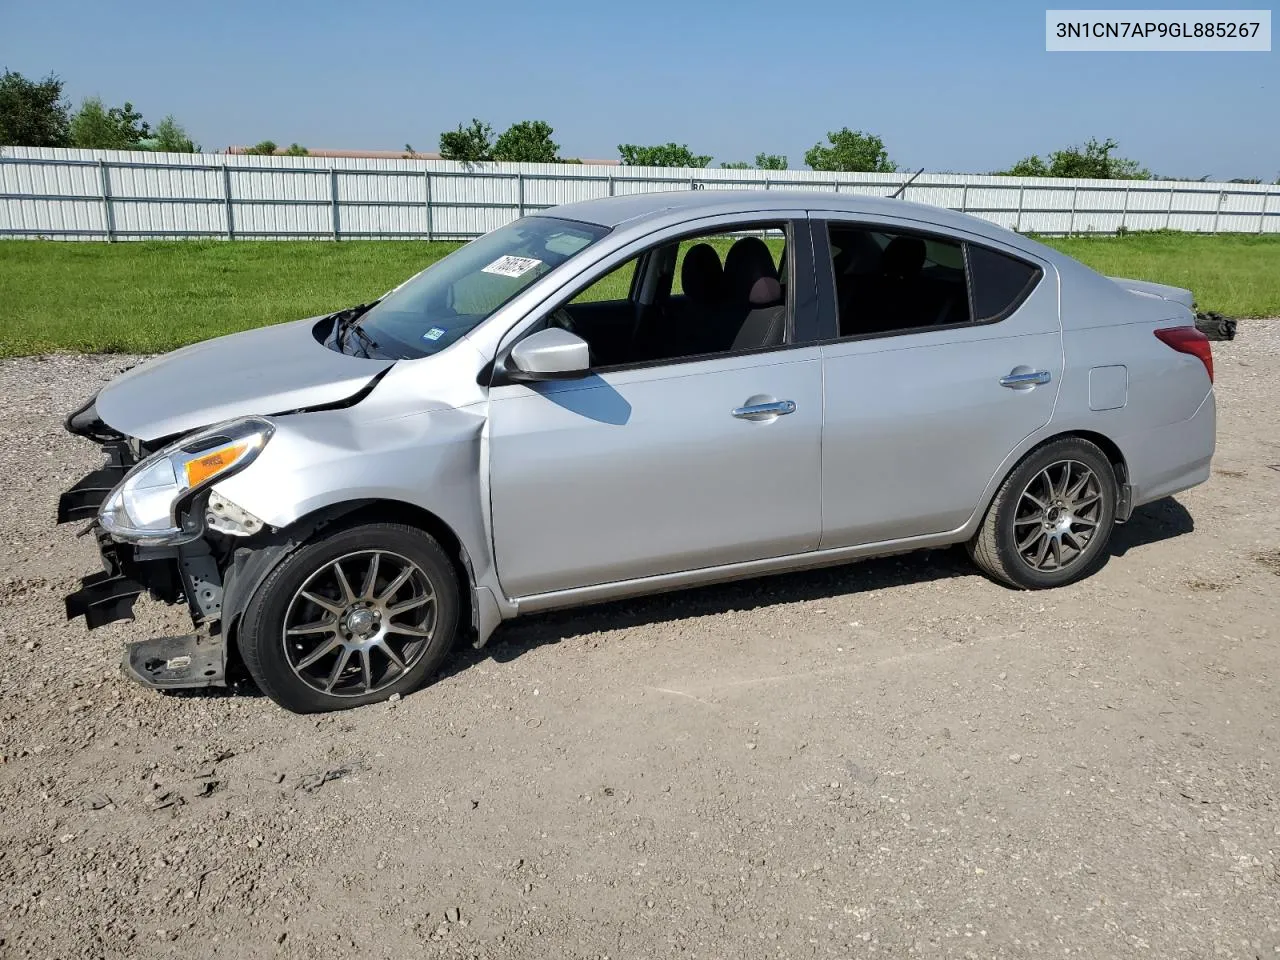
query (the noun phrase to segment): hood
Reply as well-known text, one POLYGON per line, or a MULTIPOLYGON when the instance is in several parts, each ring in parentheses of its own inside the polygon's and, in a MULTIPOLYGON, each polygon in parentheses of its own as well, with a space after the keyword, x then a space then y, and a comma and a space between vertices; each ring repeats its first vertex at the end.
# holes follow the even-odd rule
POLYGON ((1181 304, 1189 309, 1194 309, 1193 295, 1191 291, 1186 289, 1147 281, 1114 277, 1110 277, 1114 282, 1133 293, 1145 296, 1154 297, 1181 304))
POLYGON ((198 343, 149 360, 125 372, 102 389, 95 402, 98 417, 110 427, 126 435, 148 441, 180 434, 232 418, 254 414, 266 416, 346 400, 364 388, 374 377, 394 364, 395 360, 360 358, 335 352, 317 340, 313 332, 319 317, 234 334, 198 343))

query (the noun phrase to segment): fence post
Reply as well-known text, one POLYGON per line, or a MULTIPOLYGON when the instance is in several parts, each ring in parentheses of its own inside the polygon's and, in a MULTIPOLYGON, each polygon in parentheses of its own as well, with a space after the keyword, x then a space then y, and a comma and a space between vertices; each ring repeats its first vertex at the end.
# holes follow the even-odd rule
POLYGON ((1170 186, 1169 195, 1166 212, 1166 221, 1164 229, 1166 230, 1170 229, 1171 223, 1171 218, 1175 191, 1174 187, 1170 186))
POLYGON ((431 171, 424 160, 424 186, 426 218, 426 233, 428 242, 433 242, 433 221, 432 196, 431 171))
POLYGON ((517 192, 518 216, 522 218, 525 214, 525 184, 524 177, 522 172, 517 172, 517 192))
POLYGON ((98 163, 102 204, 103 202, 104 223, 108 242, 114 241, 114 221, 107 161, 99 158, 98 163))
POLYGON ((615 179, 613 175, 609 174, 607 179, 608 181, 608 196, 613 197, 615 194, 615 179))
POLYGON ((1270 190, 1266 190, 1262 195, 1262 201, 1258 224, 1258 234, 1264 233, 1265 227, 1265 218, 1267 214, 1267 209, 1271 192, 1270 190))
POLYGON ((1068 236, 1074 235, 1075 218, 1077 206, 1078 186, 1073 187, 1071 205, 1068 236))
POLYGON ((224 163, 221 167, 223 186, 226 235, 227 240, 234 240, 234 221, 230 174, 228 165, 224 163))
POLYGON ((966 182, 962 187, 962 195, 961 199, 960 212, 964 213, 967 212, 967 197, 969 185, 966 182))
POLYGON ((1221 210, 1225 196, 1225 191, 1219 191, 1217 204, 1212 229, 1212 233, 1217 234, 1220 220, 1221 210))
POLYGON ((1120 227, 1121 232, 1127 230, 1127 214, 1130 198, 1130 186, 1126 183, 1124 191, 1124 195, 1120 227))
POLYGON ((1015 232, 1020 232, 1024 198, 1025 185, 1020 184, 1019 188, 1017 204, 1017 209, 1014 228, 1015 232))
POLYGON ((330 168, 329 172, 330 176, 331 213, 332 229, 332 237, 334 241, 338 241, 340 237, 339 206, 338 187, 338 176, 336 168, 330 168))
POLYGON ((766 191, 770 190, 770 179, 767 175, 764 180, 764 188, 766 191))

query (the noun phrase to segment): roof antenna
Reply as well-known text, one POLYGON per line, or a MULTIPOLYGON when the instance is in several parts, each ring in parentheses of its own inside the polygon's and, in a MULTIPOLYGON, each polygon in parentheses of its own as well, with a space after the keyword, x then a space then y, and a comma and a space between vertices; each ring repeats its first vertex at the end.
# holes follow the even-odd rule
POLYGON ((897 189, 894 193, 889 196, 889 199, 895 199, 900 198, 907 188, 920 174, 924 172, 925 167, 922 167, 897 189))

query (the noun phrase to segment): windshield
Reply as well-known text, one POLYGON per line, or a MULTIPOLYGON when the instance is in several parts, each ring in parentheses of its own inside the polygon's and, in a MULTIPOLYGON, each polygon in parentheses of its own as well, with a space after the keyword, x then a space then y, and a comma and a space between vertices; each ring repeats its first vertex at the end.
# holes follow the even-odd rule
POLYGON ((467 244, 396 288, 360 317, 360 326, 384 350, 408 359, 437 353, 468 333, 525 288, 608 233, 606 227, 574 221, 535 216, 523 218, 467 244))

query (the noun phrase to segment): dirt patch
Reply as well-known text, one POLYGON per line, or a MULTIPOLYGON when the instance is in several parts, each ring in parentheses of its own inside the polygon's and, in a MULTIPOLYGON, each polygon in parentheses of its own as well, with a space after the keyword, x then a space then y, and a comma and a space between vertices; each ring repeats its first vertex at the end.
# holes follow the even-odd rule
POLYGON ((960 551, 934 551, 541 617, 503 627, 486 651, 461 650, 434 685, 399 702, 326 717, 294 717, 256 694, 159 696, 128 683, 117 668, 123 639, 184 627, 181 611, 140 603, 139 621, 89 633, 63 619, 61 592, 97 565, 92 544, 51 523, 57 494, 95 464, 92 449, 60 431, 65 410, 128 361, 118 357, 0 362, 6 432, 0 464, 0 598, 0 957, 714 957, 1238 957, 1273 956, 1280 947, 1279 744, 1280 478, 1273 470, 1280 403, 1280 325, 1244 320, 1237 341, 1215 344, 1220 426, 1218 463, 1235 474, 1141 510, 1115 534, 1110 562, 1089 581, 1047 594, 1012 592, 977 576, 960 551))

